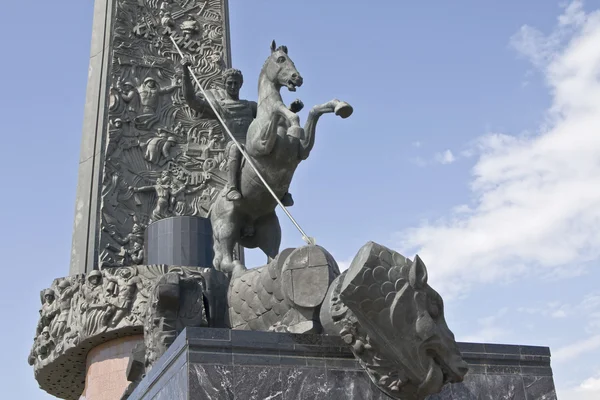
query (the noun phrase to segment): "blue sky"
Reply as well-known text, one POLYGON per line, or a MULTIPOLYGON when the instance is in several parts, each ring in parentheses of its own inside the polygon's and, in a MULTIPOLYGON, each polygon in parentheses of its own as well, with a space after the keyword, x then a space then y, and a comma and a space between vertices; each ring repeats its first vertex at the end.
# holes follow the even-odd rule
MULTIPOLYGON (((459 340, 551 346, 555 379, 561 400, 597 400, 600 396, 600 281, 600 134, 600 2, 563 2, 543 0, 490 2, 474 1, 369 2, 341 0, 291 2, 230 0, 233 65, 245 73, 244 98, 256 99, 256 80, 272 39, 286 45, 306 83, 287 101, 299 96, 308 107, 335 97, 351 102, 356 113, 347 121, 327 115, 320 121, 316 146, 309 159, 299 167, 291 189, 297 203, 291 210, 304 229, 346 266, 365 241, 375 240, 411 257, 418 251, 428 267, 432 285, 445 297, 448 322, 459 340)), ((4 175, 3 194, 0 198, 0 252, 3 256, 4 287, 0 294, 0 308, 5 320, 1 334, 5 361, 0 366, 1 385, 8 398, 46 399, 51 397, 39 390, 26 361, 35 328, 40 290, 68 270, 93 6, 92 0, 35 1, 3 3, 4 19, 0 29, 4 57, 0 69, 4 94, 0 99, 4 149, 0 164, 4 175)), ((285 247, 300 246, 302 240, 291 224, 282 218, 285 247)), ((250 251, 247 263, 258 266, 265 257, 250 251)))

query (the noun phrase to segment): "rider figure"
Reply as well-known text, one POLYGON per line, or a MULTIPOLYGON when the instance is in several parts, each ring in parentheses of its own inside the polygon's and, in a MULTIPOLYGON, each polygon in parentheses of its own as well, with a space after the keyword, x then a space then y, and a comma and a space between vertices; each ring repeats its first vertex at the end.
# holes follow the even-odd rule
MULTIPOLYGON (((244 145, 249 127, 257 113, 257 102, 239 99, 239 93, 243 83, 243 76, 240 70, 231 68, 223 71, 223 80, 225 89, 210 89, 205 91, 209 99, 205 99, 200 95, 196 95, 188 67, 192 65, 190 57, 184 57, 181 62, 183 66, 183 76, 182 87, 184 96, 189 106, 206 118, 216 118, 207 100, 211 102, 218 112, 235 138, 240 144, 244 145)), ((225 151, 227 158, 228 169, 226 199, 230 201, 236 201, 242 198, 238 185, 238 172, 240 168, 241 152, 231 140, 227 145, 225 151)), ((286 192, 280 200, 285 207, 293 205, 292 195, 286 192)), ((300 111, 299 102, 294 102, 290 108, 294 113, 300 111)))

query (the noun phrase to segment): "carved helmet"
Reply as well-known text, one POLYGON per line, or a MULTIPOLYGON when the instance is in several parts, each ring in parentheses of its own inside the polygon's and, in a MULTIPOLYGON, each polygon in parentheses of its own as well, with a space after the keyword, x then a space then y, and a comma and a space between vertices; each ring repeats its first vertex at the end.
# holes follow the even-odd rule
POLYGON ((50 296, 54 297, 55 295, 54 291, 51 289, 46 289, 43 294, 44 299, 46 296, 50 296))
POLYGON ((70 281, 69 283, 68 279, 64 279, 58 284, 58 288, 60 289, 64 289, 70 286, 70 281))
POLYGON ((102 273, 98 270, 92 270, 87 276, 87 280, 90 281, 92 277, 98 277, 100 280, 102 277, 102 273))

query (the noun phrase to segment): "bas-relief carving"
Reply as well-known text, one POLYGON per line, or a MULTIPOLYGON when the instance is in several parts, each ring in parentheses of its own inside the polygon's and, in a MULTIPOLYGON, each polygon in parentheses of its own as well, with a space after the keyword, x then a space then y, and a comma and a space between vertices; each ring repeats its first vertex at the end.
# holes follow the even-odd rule
MULTIPOLYGON (((125 328, 144 326, 145 322, 161 322, 156 326, 164 332, 168 331, 165 326, 172 326, 173 330, 179 332, 186 326, 207 326, 209 312, 225 315, 224 301, 219 301, 219 297, 224 298, 227 282, 225 276, 214 269, 158 266, 135 266, 95 270, 85 275, 76 275, 55 280, 50 288, 42 292, 40 314, 33 345, 28 360, 36 372, 50 364, 70 349, 76 348, 83 342, 89 339, 125 328), (159 289, 167 287, 165 283, 176 283, 176 288, 181 288, 181 293, 177 292, 177 298, 167 296, 159 289)), ((152 334, 157 330, 148 325, 147 338, 152 343, 152 334)), ((218 323, 223 324, 219 318, 213 318, 218 323)))
POLYGON ((173 37, 189 58, 191 65, 205 88, 214 89, 222 87, 222 75, 226 62, 224 6, 222 0, 175 0, 171 1, 149 0, 117 0, 113 23, 112 52, 108 112, 109 122, 106 132, 104 152, 105 160, 102 182, 98 264, 102 267, 112 267, 143 264, 144 231, 149 222, 175 215, 206 216, 218 193, 225 185, 227 167, 224 154, 227 141, 217 121, 199 114, 189 107, 183 96, 181 60, 169 37, 173 37))
POLYGON ((181 332, 187 327, 216 326, 223 327, 223 317, 226 311, 222 299, 225 295, 228 285, 228 281, 225 275, 212 269, 203 269, 199 271, 195 271, 188 269, 179 268, 174 269, 162 276, 153 284, 148 305, 145 316, 144 330, 145 354, 145 371, 149 371, 152 365, 167 349, 181 332))

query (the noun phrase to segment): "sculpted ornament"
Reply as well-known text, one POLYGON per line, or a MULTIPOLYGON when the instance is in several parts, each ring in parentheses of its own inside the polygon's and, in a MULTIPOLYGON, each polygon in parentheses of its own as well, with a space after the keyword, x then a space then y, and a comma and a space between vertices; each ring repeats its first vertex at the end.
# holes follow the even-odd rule
POLYGON ((446 324, 442 299, 427 283, 427 269, 418 256, 412 261, 383 246, 370 242, 361 248, 348 270, 341 274, 333 257, 323 247, 311 246, 284 250, 266 266, 249 270, 232 278, 228 295, 230 324, 233 329, 304 333, 323 333, 340 336, 350 348, 371 379, 380 389, 393 398, 404 400, 422 400, 431 394, 438 393, 446 383, 462 382, 468 366, 462 358, 453 334, 446 324))
POLYGON ((96 270, 84 275, 77 275, 56 279, 49 289, 42 291, 40 316, 28 361, 33 366, 36 378, 44 390, 60 398, 77 399, 84 389, 87 351, 109 339, 144 333, 148 351, 146 355, 147 369, 166 349, 174 338, 187 326, 212 326, 222 328, 226 326, 226 293, 229 281, 224 274, 211 268, 190 268, 159 265, 144 265, 96 270), (67 374, 73 381, 66 385, 60 380, 67 374))
POLYGON ((185 327, 197 327, 208 326, 208 314, 209 310, 205 308, 206 281, 201 274, 185 274, 180 271, 173 271, 162 276, 155 283, 151 292, 151 296, 146 313, 144 328, 144 340, 146 349, 145 362, 145 371, 149 371, 153 363, 163 354, 185 327))

